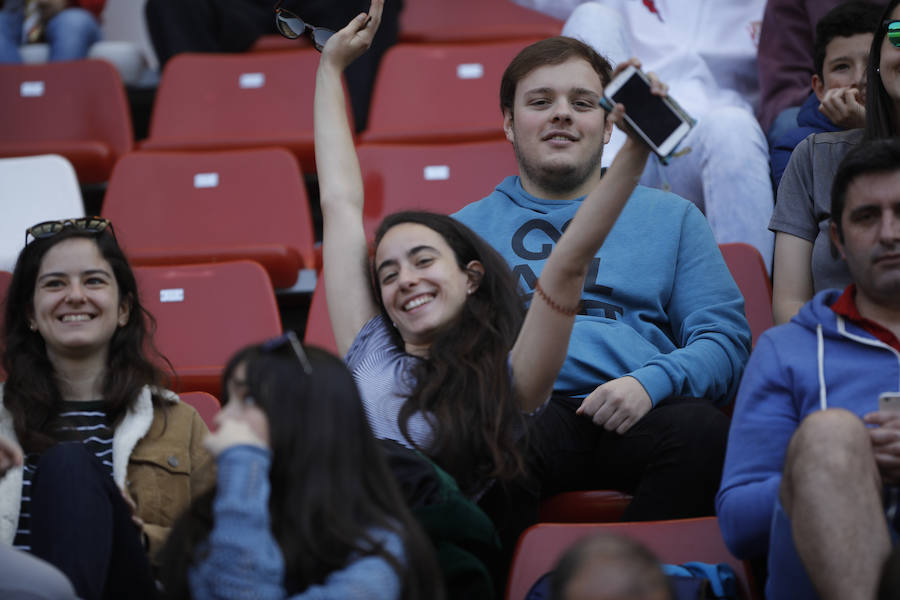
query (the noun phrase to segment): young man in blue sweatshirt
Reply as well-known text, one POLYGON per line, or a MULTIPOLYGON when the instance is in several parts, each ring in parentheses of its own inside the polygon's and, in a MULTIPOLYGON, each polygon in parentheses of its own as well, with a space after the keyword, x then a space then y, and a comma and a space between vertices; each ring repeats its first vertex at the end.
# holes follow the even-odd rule
POLYGON ((846 130, 865 127, 865 92, 868 57, 873 35, 878 26, 883 6, 875 3, 852 0, 837 6, 824 15, 816 25, 814 48, 815 73, 811 80, 812 92, 800 108, 795 126, 775 140, 771 154, 772 176, 777 189, 793 150, 800 142, 811 134, 846 130))
POLYGON ((847 262, 853 283, 844 290, 826 290, 817 294, 789 323, 770 329, 759 338, 741 383, 731 429, 721 489, 717 497, 717 512, 725 541, 736 557, 751 558, 768 554, 769 575, 765 596, 771 600, 816 598, 845 600, 874 598, 880 572, 897 532, 900 473, 900 410, 880 410, 879 396, 886 392, 900 394, 900 186, 900 140, 866 141, 848 152, 837 171, 832 188, 831 238, 847 262))
MULTIPOLYGON (((536 414, 532 435, 537 457, 533 470, 545 496, 562 491, 613 488, 634 494, 624 518, 631 520, 665 519, 711 514, 720 475, 728 420, 713 405, 731 400, 749 352, 750 336, 740 293, 725 264, 705 218, 692 203, 665 191, 638 186, 595 258, 585 283, 580 307, 558 307, 578 311, 566 359, 549 402, 536 414)), ((506 178, 489 196, 462 209, 454 216, 476 231, 504 256, 529 298, 552 247, 586 195, 602 177, 600 158, 612 128, 599 102, 610 77, 610 65, 585 43, 560 36, 529 45, 509 65, 500 84, 505 133, 516 151, 520 174, 506 178)))

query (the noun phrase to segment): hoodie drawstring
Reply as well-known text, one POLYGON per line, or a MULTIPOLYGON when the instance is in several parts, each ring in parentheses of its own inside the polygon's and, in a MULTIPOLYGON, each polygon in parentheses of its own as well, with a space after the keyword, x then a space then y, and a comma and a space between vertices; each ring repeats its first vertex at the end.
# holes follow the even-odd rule
POLYGON ((827 410, 826 389, 824 374, 824 350, 823 329, 821 324, 817 324, 816 334, 817 336, 817 351, 818 373, 820 408, 822 410, 827 410))

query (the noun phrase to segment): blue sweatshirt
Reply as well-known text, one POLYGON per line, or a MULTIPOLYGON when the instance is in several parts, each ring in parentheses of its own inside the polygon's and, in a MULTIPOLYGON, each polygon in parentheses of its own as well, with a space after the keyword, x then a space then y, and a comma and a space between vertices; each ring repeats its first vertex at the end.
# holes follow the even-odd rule
POLYGON ((820 102, 816 95, 812 93, 801 107, 797 117, 797 126, 787 131, 774 142, 770 160, 773 179, 777 190, 792 153, 796 146, 807 137, 814 133, 841 131, 842 129, 829 120, 827 116, 818 109, 820 102))
MULTIPOLYGON (((743 310, 743 299, 719 251, 705 218, 693 204, 669 192, 638 186, 591 264, 584 286, 582 309, 575 321, 567 356, 553 391, 581 399, 607 381, 631 374, 647 391, 654 405, 666 398, 680 396, 703 397, 718 401, 729 401, 737 387, 750 347, 750 332, 743 310)), ((524 191, 517 175, 505 179, 492 194, 453 215, 488 241, 505 258, 530 299, 549 252, 584 199, 550 201, 536 198, 524 191)))
POLYGON ((817 294, 789 323, 770 329, 760 336, 745 371, 738 395, 729 436, 721 487, 716 500, 718 517, 723 537, 731 552, 740 558, 753 558, 769 552, 770 578, 767 584, 767 598, 809 598, 803 570, 787 569, 786 564, 797 564, 788 522, 777 502, 786 449, 791 438, 804 417, 822 408, 844 408, 860 416, 878 409, 878 395, 884 391, 900 391, 900 354, 868 333, 837 315, 830 307, 840 295, 840 290, 826 290, 817 294), (820 369, 824 379, 824 386, 819 383, 820 369))
MULTIPOLYGON (((285 565, 279 548, 271 532, 268 505, 270 489, 269 477, 270 451, 253 446, 235 446, 221 453, 217 459, 218 486, 213 507, 215 525, 205 545, 199 549, 197 556, 202 558, 189 572, 191 595, 195 600, 227 598, 251 598, 259 600, 284 600, 287 596, 284 586, 285 565)), ((300 594, 290 596, 290 600, 344 600, 350 598, 365 598, 369 600, 395 600, 401 597, 402 590, 400 578, 390 563, 381 556, 371 555, 353 558, 343 569, 331 573, 322 584, 310 586, 300 594)), ((377 540, 401 562, 405 562, 402 540, 394 533, 378 529, 373 532, 377 540)))

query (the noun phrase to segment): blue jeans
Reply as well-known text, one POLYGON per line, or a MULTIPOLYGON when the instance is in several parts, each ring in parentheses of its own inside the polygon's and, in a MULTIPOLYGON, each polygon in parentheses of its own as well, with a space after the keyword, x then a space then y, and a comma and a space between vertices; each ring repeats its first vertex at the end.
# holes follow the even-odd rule
MULTIPOLYGON (((50 49, 49 61, 75 60, 85 58, 91 46, 102 39, 101 26, 91 12, 81 8, 74 7, 65 9, 52 18, 45 26, 45 36, 50 49)), ((21 39, 22 21, 22 12, 1 11, 0 16, 0 63, 22 63, 18 48, 21 39)))
POLYGON ((75 7, 65 9, 59 13, 48 22, 45 29, 46 37, 50 48, 49 61, 75 60, 85 58, 91 46, 102 39, 102 34, 100 26, 93 14, 84 9, 75 7))
POLYGON ((43 453, 32 481, 31 496, 31 538, 32 554, 55 566, 68 577, 80 597, 90 600, 125 598, 148 600, 155 598, 156 592, 149 562, 141 542, 140 532, 132 521, 131 512, 115 482, 99 461, 81 442, 58 443, 43 453))
POLYGON ((5 11, 0 11, 0 63, 21 63, 22 59, 18 49, 21 41, 22 25, 22 13, 17 11, 5 11))

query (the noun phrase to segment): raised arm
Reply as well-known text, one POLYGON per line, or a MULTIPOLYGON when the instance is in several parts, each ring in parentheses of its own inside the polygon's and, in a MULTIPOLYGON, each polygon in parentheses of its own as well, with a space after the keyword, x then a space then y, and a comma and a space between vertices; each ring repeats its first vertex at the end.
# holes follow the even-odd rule
MULTIPOLYGON (((524 410, 533 410, 542 404, 552 392, 554 382, 565 359, 575 316, 590 262, 602 244, 634 189, 644 169, 649 151, 644 143, 629 135, 626 142, 595 189, 588 194, 568 227, 554 248, 543 269, 522 328, 511 352, 511 362, 514 388, 524 410)), ((617 124, 621 122, 625 108, 619 103, 607 117, 617 124)), ((652 76, 654 93, 664 94, 666 87, 652 76)), ((630 64, 639 64, 634 60, 621 63, 616 70, 616 74, 630 64)))
POLYGON ((368 251, 363 225, 363 183, 345 107, 345 98, 341 76, 344 69, 369 48, 380 22, 384 0, 372 0, 369 13, 359 15, 329 39, 323 50, 317 73, 314 106, 315 151, 323 217, 323 274, 330 317, 338 351, 345 355, 361 327, 379 311, 369 286, 368 251))

